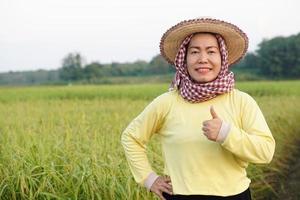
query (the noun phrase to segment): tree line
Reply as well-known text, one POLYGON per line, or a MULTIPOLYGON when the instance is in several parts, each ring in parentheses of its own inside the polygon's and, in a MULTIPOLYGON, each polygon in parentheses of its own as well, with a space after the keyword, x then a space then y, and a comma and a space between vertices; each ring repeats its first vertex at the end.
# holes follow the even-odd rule
MULTIPOLYGON (((56 83, 60 84, 77 82, 92 83, 96 83, 105 78, 114 77, 123 77, 146 76, 171 74, 175 72, 174 67, 169 64, 159 55, 157 55, 148 62, 141 60, 133 62, 122 63, 114 62, 108 64, 104 64, 97 62, 86 63, 84 58, 80 53, 74 52, 76 53, 70 53, 62 59, 62 66, 57 70, 41 70, 22 72, 10 72, 0 74, 0 84, 51 84, 56 83)), ((258 49, 256 51, 247 53, 245 57, 231 69, 239 76, 241 77, 246 74, 245 79, 296 79, 300 78, 300 33, 286 37, 280 36, 269 39, 265 39, 258 45, 258 49)))
POLYGON ((140 76, 157 75, 173 73, 175 70, 173 66, 169 64, 159 55, 152 58, 150 62, 139 60, 132 63, 123 63, 113 62, 109 64, 102 64, 98 62, 93 62, 85 65, 84 62, 85 59, 78 53, 70 53, 64 58, 62 62, 62 66, 59 70, 59 74, 61 79, 69 82, 82 80, 86 80, 92 82, 96 80, 100 79, 104 77, 135 76, 140 76))
POLYGON ((248 53, 245 57, 240 63, 236 64, 236 67, 242 69, 251 69, 255 73, 261 76, 274 79, 295 79, 300 78, 300 33, 287 37, 276 37, 268 40, 266 39, 264 40, 258 45, 258 49, 254 52, 248 53))

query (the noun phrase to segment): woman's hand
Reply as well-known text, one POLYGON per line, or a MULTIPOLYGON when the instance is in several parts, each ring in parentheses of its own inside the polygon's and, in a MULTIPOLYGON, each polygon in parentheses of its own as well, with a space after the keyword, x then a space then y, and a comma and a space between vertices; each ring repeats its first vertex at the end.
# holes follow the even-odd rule
POLYGON ((164 177, 160 176, 159 176, 152 185, 150 189, 150 191, 154 193, 162 200, 167 200, 163 197, 162 193, 164 192, 169 194, 172 195, 172 189, 171 180, 169 176, 164 177))
POLYGON ((212 118, 211 120, 207 120, 203 122, 203 126, 202 129, 204 134, 209 140, 216 141, 221 127, 222 125, 222 121, 217 115, 213 108, 213 106, 211 106, 210 111, 212 118))

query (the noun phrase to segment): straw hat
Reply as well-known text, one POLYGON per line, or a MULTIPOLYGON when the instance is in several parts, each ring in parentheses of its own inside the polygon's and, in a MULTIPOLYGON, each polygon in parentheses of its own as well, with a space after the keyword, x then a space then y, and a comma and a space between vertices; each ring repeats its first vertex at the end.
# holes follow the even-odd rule
POLYGON ((240 29, 236 26, 230 23, 216 19, 210 18, 198 18, 196 19, 186 20, 179 23, 172 27, 164 33, 161 39, 160 46, 161 55, 171 64, 174 65, 175 57, 180 46, 183 40, 188 36, 194 33, 203 32, 219 33, 224 39, 228 50, 228 56, 229 66, 239 61, 245 54, 247 50, 248 46, 248 38, 246 34, 240 29))

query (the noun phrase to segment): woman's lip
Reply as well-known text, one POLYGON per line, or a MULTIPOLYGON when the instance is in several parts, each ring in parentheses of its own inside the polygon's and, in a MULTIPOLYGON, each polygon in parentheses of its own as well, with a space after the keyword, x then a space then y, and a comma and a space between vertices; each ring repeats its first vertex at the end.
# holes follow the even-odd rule
POLYGON ((196 68, 198 69, 194 69, 198 72, 199 72, 203 73, 211 71, 211 69, 209 68, 196 68))

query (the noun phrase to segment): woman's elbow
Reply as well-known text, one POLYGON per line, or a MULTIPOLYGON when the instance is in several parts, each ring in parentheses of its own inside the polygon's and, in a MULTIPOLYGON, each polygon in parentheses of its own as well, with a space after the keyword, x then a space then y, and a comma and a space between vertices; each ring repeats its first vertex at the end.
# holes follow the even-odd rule
POLYGON ((268 141, 267 145, 266 150, 263 161, 264 161, 265 164, 267 164, 271 163, 272 160, 275 152, 275 148, 276 144, 274 139, 273 137, 268 141))

